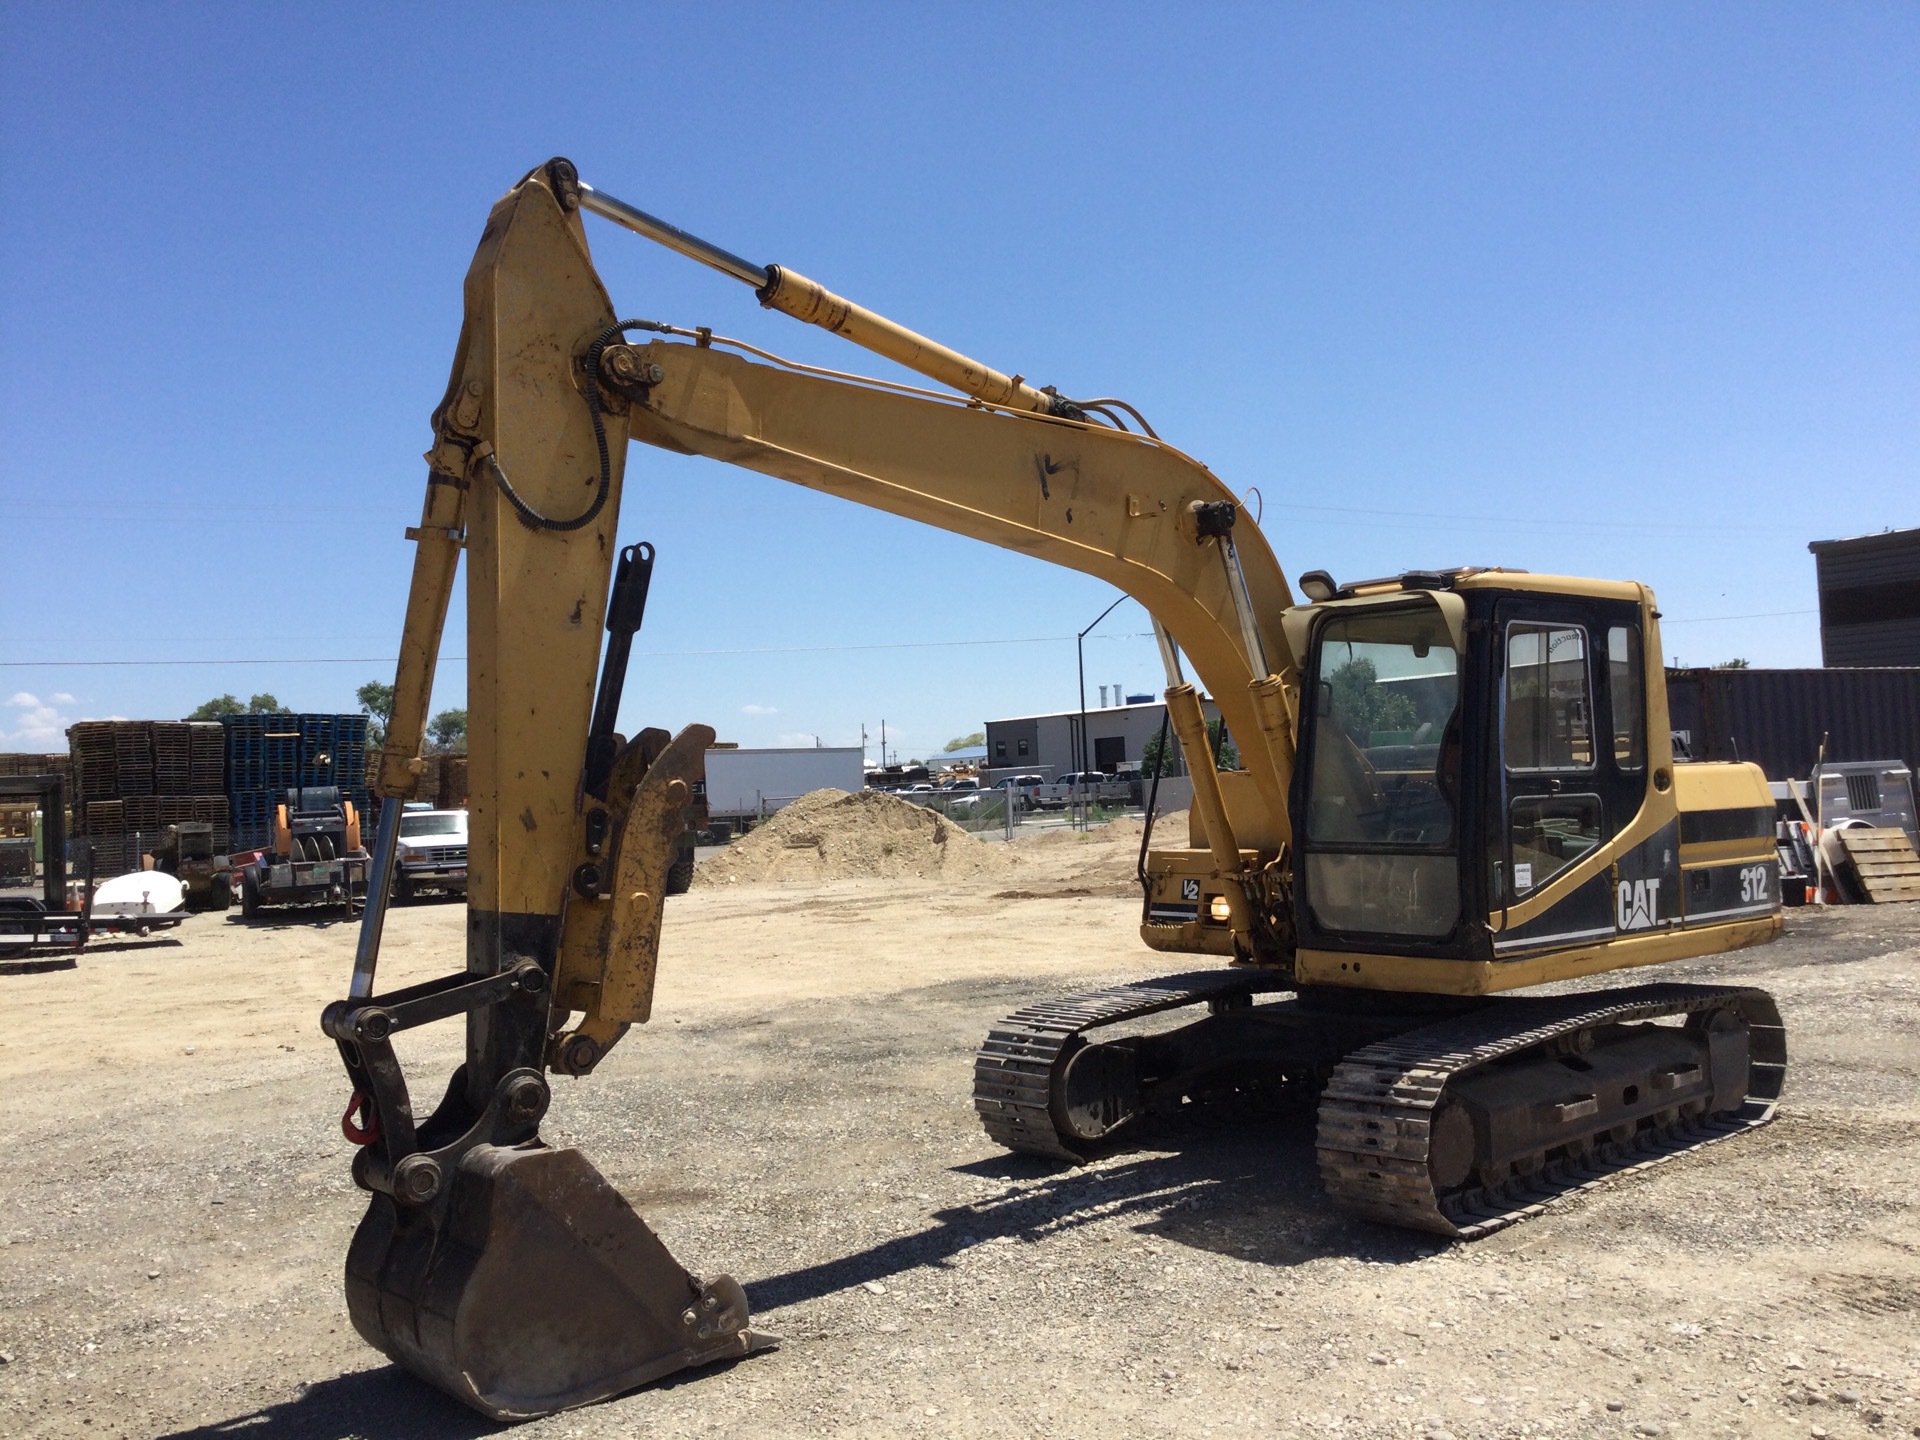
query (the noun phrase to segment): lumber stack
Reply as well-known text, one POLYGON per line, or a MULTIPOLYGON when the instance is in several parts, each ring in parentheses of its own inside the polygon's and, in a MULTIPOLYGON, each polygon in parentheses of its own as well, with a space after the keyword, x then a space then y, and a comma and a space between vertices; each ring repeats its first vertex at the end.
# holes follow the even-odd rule
POLYGON ((85 873, 89 860, 96 881, 139 868, 142 854, 151 852, 170 824, 199 819, 212 825, 215 853, 224 853, 228 844, 229 819, 223 791, 220 726, 213 722, 81 721, 68 729, 72 821, 69 866, 74 873, 85 873))
POLYGON ((1906 833, 1898 828, 1846 828, 1835 832, 1866 897, 1872 903, 1920 901, 1920 861, 1906 833))
POLYGON ((67 753, 0 753, 0 777, 12 778, 56 774, 70 779, 70 761, 67 753))
MULTIPOLYGON (((435 809, 459 809, 468 806, 468 758, 464 753, 456 754, 439 753, 422 756, 423 769, 412 799, 432 805, 435 809)), ((371 749, 366 755, 366 792, 377 804, 380 751, 371 749)))

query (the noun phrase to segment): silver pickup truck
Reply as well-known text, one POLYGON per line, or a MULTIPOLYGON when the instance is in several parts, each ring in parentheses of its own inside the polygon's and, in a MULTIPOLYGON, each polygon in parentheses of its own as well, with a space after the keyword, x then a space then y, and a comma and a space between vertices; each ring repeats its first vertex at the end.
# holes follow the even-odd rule
POLYGON ((397 903, 406 904, 421 894, 434 891, 465 896, 467 883, 468 841, 468 815, 466 811, 408 810, 402 814, 397 846, 393 899, 397 903))
POLYGON ((1037 787, 1033 802, 1040 808, 1064 808, 1075 803, 1126 804, 1131 794, 1130 782, 1101 772, 1067 773, 1053 781, 1037 787))

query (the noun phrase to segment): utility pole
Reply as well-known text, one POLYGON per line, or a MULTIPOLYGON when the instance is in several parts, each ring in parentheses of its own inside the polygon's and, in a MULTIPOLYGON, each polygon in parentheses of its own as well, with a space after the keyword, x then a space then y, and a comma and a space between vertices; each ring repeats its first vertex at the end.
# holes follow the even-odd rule
POLYGON ((1123 593, 1094 619, 1089 625, 1079 632, 1076 640, 1079 676, 1080 727, 1079 744, 1080 756, 1076 769, 1084 774, 1088 768, 1087 760, 1090 747, 1087 738, 1085 682, 1084 677, 1084 638, 1114 609, 1130 597, 1123 593))

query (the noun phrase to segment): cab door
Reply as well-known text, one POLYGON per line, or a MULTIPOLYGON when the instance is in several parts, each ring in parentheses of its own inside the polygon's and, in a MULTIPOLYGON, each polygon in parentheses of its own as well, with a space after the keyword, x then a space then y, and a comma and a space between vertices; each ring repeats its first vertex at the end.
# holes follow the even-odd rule
MULTIPOLYGON (((1630 605, 1517 596, 1496 606, 1494 636, 1500 722, 1495 732, 1497 803, 1489 807, 1495 830, 1489 846, 1491 908, 1503 915, 1612 839, 1639 811, 1647 785, 1645 719, 1638 611, 1630 605)), ((1495 953, 1543 947, 1591 944, 1616 934, 1617 918, 1612 873, 1603 872, 1521 927, 1501 927, 1495 953)))

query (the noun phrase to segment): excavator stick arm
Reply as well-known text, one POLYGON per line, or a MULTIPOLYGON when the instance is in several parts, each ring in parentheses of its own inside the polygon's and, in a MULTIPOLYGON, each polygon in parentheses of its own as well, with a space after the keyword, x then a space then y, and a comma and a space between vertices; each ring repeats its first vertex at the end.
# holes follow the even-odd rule
POLYGON ((587 358, 613 335, 614 313, 590 261, 568 168, 557 162, 530 175, 494 207, 466 280, 464 324, 446 396, 436 411, 428 480, 385 755, 380 845, 350 996, 322 1016, 356 1090, 344 1127, 359 1144, 353 1174, 372 1196, 346 1262, 349 1311, 362 1337, 410 1369, 495 1419, 518 1419, 602 1398, 684 1367, 746 1353, 767 1341, 748 1330, 744 1292, 726 1276, 704 1283, 684 1269, 584 1156, 540 1143, 549 1048, 576 1006, 586 1016, 570 1038, 607 1048, 650 1008, 663 845, 713 732, 692 726, 670 745, 608 746, 643 586, 616 621, 598 728, 593 723, 627 441, 623 416, 602 409, 587 358), (467 557, 470 818, 466 970, 380 995, 373 983, 401 803, 414 789, 438 650, 461 550, 467 557), (417 1119, 392 1039, 402 1029, 464 1017, 467 1055, 432 1114, 417 1119), (609 876, 632 888, 623 896, 582 881, 585 859, 611 843, 609 876), (599 778, 608 796, 585 793, 589 744, 597 738, 599 778))

